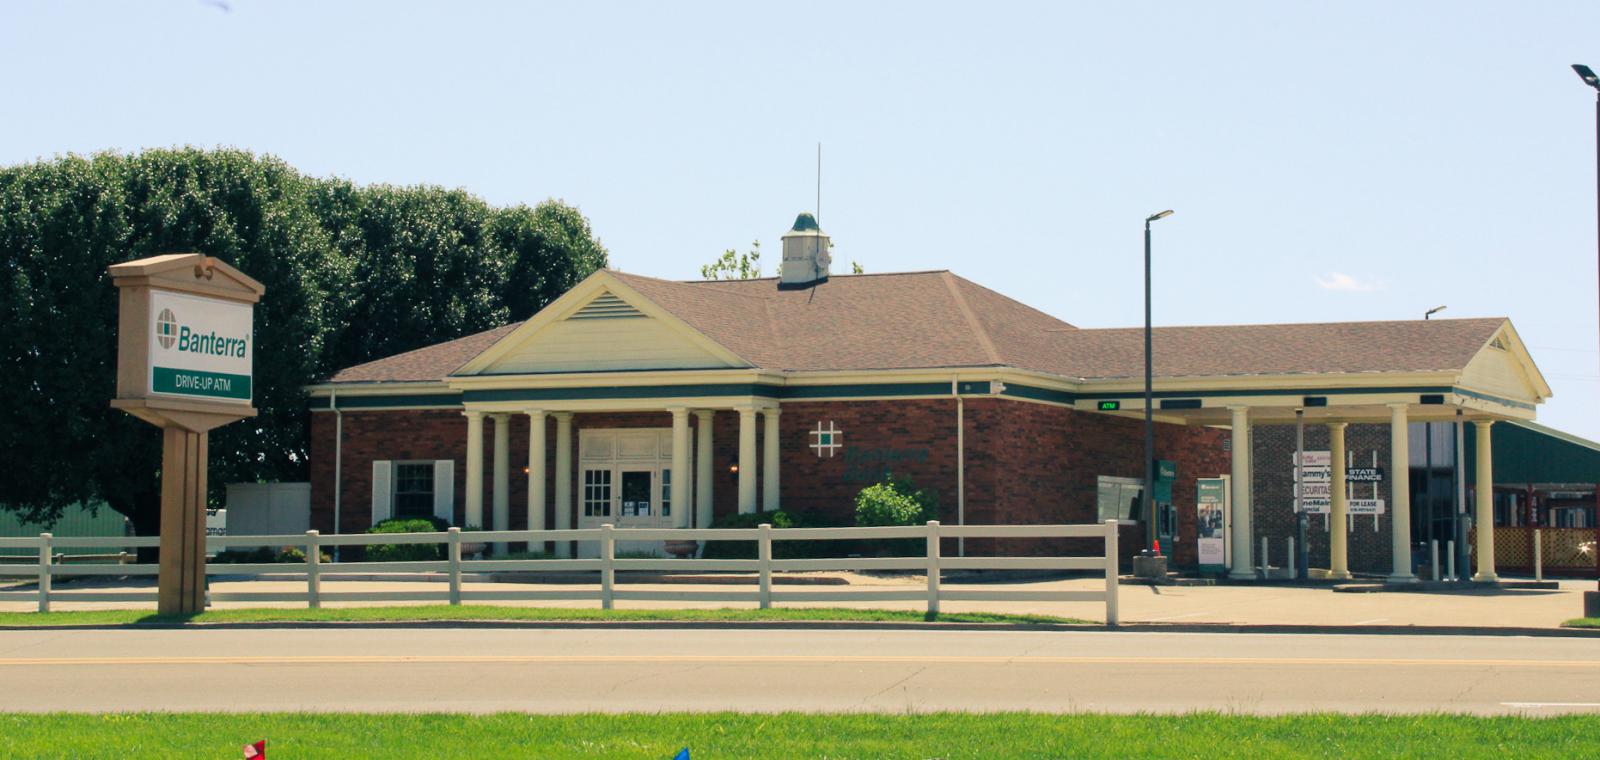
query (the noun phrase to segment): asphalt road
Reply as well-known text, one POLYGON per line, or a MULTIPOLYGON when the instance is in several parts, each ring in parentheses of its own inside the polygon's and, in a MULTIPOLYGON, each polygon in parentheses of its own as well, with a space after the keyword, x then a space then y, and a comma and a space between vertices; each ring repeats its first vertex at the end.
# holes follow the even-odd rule
POLYGON ((255 710, 535 712, 699 710, 912 711, 944 710, 1157 711, 1217 710, 1264 713, 1309 711, 1523 713, 1600 712, 1600 639, 1428 636, 902 631, 520 629, 411 629, 358 629, 0 631, 0 711, 255 710))

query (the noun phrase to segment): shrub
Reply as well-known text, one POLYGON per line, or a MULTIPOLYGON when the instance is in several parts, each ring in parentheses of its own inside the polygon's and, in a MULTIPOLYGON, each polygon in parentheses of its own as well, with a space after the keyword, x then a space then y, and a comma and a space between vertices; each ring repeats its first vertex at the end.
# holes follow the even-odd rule
POLYGON ((897 478, 889 473, 884 481, 867 487, 857 494, 855 505, 855 522, 858 527, 918 525, 938 518, 938 498, 936 492, 917 488, 909 479, 897 478))
MULTIPOLYGON (((368 561, 380 562, 387 561, 430 561, 444 559, 444 550, 440 544, 380 544, 367 547, 364 558, 368 561)), ((397 518, 382 521, 366 531, 371 534, 415 533, 445 532, 449 524, 437 518, 431 518, 403 519, 397 518)))

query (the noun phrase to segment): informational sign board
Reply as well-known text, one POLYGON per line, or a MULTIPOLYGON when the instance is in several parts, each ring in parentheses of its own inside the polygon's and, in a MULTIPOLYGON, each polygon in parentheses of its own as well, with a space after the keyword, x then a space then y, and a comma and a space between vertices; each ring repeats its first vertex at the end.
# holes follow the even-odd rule
POLYGON ((1327 513, 1331 507, 1331 452, 1325 451, 1303 451, 1303 459, 1295 469, 1295 477, 1294 494, 1301 497, 1300 505, 1303 512, 1314 514, 1327 513))
POLYGON ((1350 499, 1348 502, 1348 514, 1353 515, 1375 515, 1384 514, 1386 510, 1384 499, 1350 499))
POLYGON ((1226 543, 1228 516, 1228 482, 1226 478, 1199 478, 1197 482, 1197 513, 1196 517, 1198 562, 1201 572, 1221 572, 1227 569, 1226 543))
POLYGON ((252 377, 254 345, 252 304, 237 301, 153 289, 150 293, 151 338, 149 344, 150 392, 154 395, 230 401, 248 405, 252 399, 252 377))
POLYGON ((1384 469, 1380 467, 1349 467, 1346 471, 1346 477, 1348 482, 1382 482, 1384 479, 1384 469))

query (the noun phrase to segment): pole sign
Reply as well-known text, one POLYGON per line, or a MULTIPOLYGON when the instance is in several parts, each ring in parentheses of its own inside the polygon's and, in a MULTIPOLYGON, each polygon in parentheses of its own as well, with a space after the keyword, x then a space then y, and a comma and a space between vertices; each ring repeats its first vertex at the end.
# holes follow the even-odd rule
POLYGON ((1228 481, 1224 478, 1199 478, 1197 482, 1197 547, 1199 568, 1201 572, 1223 572, 1227 568, 1226 548, 1228 481))
POLYGON ((1325 451, 1304 451, 1304 459, 1294 470, 1294 495, 1301 497, 1302 511, 1311 514, 1325 514, 1331 510, 1331 452, 1325 451))
POLYGON ((227 401, 248 404, 252 401, 253 337, 253 307, 249 303, 152 289, 150 310, 152 336, 149 342, 150 391, 153 395, 227 401))

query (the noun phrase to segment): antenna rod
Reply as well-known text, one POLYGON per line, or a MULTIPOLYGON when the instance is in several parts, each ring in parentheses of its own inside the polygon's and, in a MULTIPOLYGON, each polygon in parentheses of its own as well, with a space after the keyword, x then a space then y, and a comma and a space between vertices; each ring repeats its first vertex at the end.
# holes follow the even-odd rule
POLYGON ((817 145, 817 170, 816 189, 817 197, 815 214, 820 229, 820 206, 821 184, 822 160, 822 148, 820 140, 817 145))

